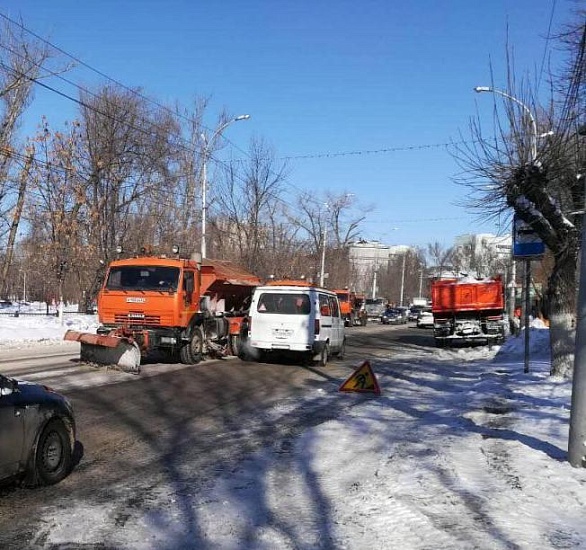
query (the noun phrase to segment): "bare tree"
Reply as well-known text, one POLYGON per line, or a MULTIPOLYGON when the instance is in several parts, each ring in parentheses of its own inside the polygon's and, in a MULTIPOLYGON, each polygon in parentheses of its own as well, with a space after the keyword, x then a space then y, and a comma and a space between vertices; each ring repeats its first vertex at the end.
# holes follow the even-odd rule
POLYGON ((429 260, 430 267, 435 273, 435 277, 440 278, 444 275, 447 269, 452 270, 453 266, 454 249, 445 247, 440 243, 436 241, 436 242, 428 244, 426 254, 429 260))
POLYGON ((49 57, 48 49, 37 43, 27 40, 22 29, 7 23, 2 26, 0 34, 0 239, 8 236, 4 258, 4 263, 0 279, 0 292, 6 292, 8 271, 13 258, 14 237, 19 226, 27 184, 27 174, 33 159, 18 142, 17 133, 20 119, 32 100, 35 80, 53 72, 43 68, 43 64, 49 57), (20 171, 20 175, 13 179, 12 170, 20 171), (15 178, 18 182, 15 188, 13 183, 15 178))
POLYGON ((552 356, 552 374, 570 377, 573 365, 574 322, 576 302, 576 267, 579 248, 582 218, 576 214, 584 208, 584 186, 578 175, 585 164, 579 129, 584 119, 584 78, 586 67, 585 50, 586 28, 583 21, 576 27, 572 66, 565 80, 560 81, 564 91, 563 99, 559 107, 552 101, 549 110, 537 109, 527 88, 516 91, 514 79, 509 73, 507 95, 513 98, 505 102, 507 129, 495 114, 497 132, 500 139, 491 140, 483 137, 478 120, 471 123, 471 133, 476 146, 458 147, 455 155, 469 175, 456 180, 472 192, 466 206, 481 212, 484 217, 506 215, 510 208, 522 220, 527 223, 544 242, 553 256, 554 262, 545 294, 545 298, 550 325, 552 356), (548 140, 539 140, 538 135, 554 132, 548 140))
POLYGON ((325 262, 327 266, 328 284, 331 288, 354 287, 355 282, 352 275, 349 258, 349 245, 358 238, 358 231, 360 224, 365 218, 364 213, 358 216, 352 216, 351 212, 356 202, 354 194, 345 192, 338 194, 326 191, 321 198, 309 193, 303 193, 297 197, 296 212, 290 216, 290 222, 295 226, 300 228, 305 239, 309 258, 313 267, 312 278, 317 279, 321 264, 321 256, 325 245, 326 249, 325 262))
POLYGON ((274 259, 277 245, 284 239, 282 192, 287 169, 285 164, 277 164, 273 151, 263 140, 253 139, 250 144, 247 161, 219 164, 224 167, 223 178, 211 186, 214 192, 212 202, 215 208, 212 220, 215 230, 215 240, 212 244, 212 254, 217 255, 232 250, 238 257, 240 263, 250 271, 265 276, 282 267, 275 264, 274 259))
MULTIPOLYGON (((196 245, 201 237, 202 191, 202 184, 203 148, 202 144, 203 118, 208 105, 209 98, 195 98, 193 107, 189 109, 176 108, 177 128, 178 132, 175 138, 176 162, 176 170, 169 174, 169 184, 175 187, 171 194, 177 198, 167 223, 174 227, 175 242, 182 250, 193 252, 199 249, 196 245)), ((221 115, 220 120, 225 120, 221 115)))
MULTIPOLYGON (((153 190, 164 190, 168 185, 166 178, 170 155, 170 135, 175 129, 175 120, 169 115, 159 110, 153 110, 140 95, 107 87, 90 97, 83 97, 80 132, 86 162, 80 166, 79 175, 86 185, 86 197, 89 217, 95 228, 91 232, 93 245, 101 258, 108 258, 117 244, 125 240, 127 233, 138 213, 139 201, 147 201, 143 208, 152 206, 153 190)), ((130 242, 133 247, 141 246, 139 242, 130 242)), ((172 196, 166 199, 173 202, 172 196)))

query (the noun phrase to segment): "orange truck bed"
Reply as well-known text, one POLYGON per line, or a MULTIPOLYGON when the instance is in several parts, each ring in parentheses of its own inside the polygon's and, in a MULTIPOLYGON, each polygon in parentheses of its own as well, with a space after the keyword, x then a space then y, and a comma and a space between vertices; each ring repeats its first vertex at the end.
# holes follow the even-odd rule
POLYGON ((466 280, 441 280, 432 282, 432 313, 437 314, 444 314, 467 311, 498 310, 504 310, 504 293, 502 280, 498 279, 472 281, 466 280))

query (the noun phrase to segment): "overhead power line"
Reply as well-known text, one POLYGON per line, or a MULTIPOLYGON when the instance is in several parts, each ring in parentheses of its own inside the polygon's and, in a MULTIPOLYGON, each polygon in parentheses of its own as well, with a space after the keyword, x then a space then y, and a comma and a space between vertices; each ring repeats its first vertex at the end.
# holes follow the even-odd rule
POLYGON ((280 157, 280 160, 316 159, 321 158, 329 158, 349 156, 371 155, 378 154, 382 154, 405 151, 412 151, 437 148, 445 148, 456 145, 469 144, 475 142, 463 140, 455 142, 432 144, 412 145, 408 145, 370 150, 362 150, 335 152, 329 152, 308 154, 280 157))

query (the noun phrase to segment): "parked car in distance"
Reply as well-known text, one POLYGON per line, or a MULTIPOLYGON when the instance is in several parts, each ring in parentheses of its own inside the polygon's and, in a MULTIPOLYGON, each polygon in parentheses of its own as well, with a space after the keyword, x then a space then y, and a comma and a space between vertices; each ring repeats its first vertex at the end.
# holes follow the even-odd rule
POLYGON ((399 308, 393 308, 387 307, 380 317, 381 324, 404 324, 407 322, 407 318, 399 308))
POLYGON ((398 306, 396 309, 399 311, 404 320, 404 323, 407 323, 408 321, 409 308, 402 306, 398 306))
POLYGON ((408 319, 410 321, 417 321, 419 314, 424 308, 423 306, 419 306, 415 305, 416 306, 412 306, 409 308, 408 319))
POLYGON ((66 397, 45 386, 14 379, 0 374, 0 482, 22 477, 26 486, 49 485, 59 482, 72 470, 76 431, 73 409, 66 397))
POLYGON ((384 313, 385 309, 384 300, 380 298, 378 299, 365 299, 365 307, 367 314, 367 318, 371 320, 380 320, 381 315, 384 313))
POLYGON ((434 322, 432 311, 429 309, 422 309, 419 314, 417 320, 417 328, 433 328, 434 322))

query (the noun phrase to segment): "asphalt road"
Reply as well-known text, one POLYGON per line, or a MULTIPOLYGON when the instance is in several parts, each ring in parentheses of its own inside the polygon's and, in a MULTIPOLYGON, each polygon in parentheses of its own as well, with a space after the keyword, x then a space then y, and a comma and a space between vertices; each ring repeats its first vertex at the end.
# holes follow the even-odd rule
POLYGON ((317 398, 297 407, 300 395, 319 389, 334 393, 361 361, 397 351, 434 347, 431 331, 407 326, 381 326, 372 322, 366 326, 347 329, 347 355, 343 361, 333 360, 325 367, 243 362, 235 358, 207 361, 194 366, 174 365, 150 362, 144 365, 140 376, 102 367, 98 368, 78 363, 76 347, 43 346, 2 355, 0 373, 48 384, 68 396, 73 403, 78 427, 78 463, 68 478, 53 487, 26 489, 12 484, 0 489, 0 548, 27 548, 27 541, 38 540, 39 525, 35 521, 35 510, 48 504, 66 507, 71 499, 112 502, 114 521, 122 525, 132 511, 147 502, 152 490, 164 482, 179 488, 186 485, 204 487, 220 472, 232 469, 251 452, 269 446, 281 446, 309 427, 336 417, 341 411, 317 398), (124 494, 112 494, 112 487, 125 487, 124 494))

